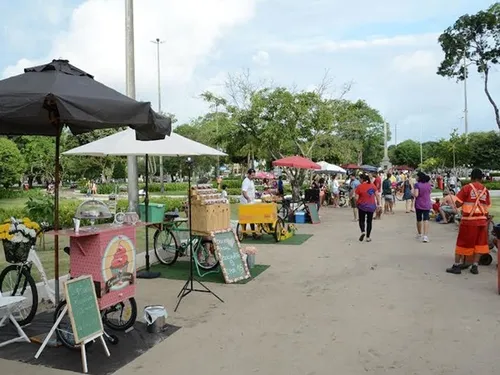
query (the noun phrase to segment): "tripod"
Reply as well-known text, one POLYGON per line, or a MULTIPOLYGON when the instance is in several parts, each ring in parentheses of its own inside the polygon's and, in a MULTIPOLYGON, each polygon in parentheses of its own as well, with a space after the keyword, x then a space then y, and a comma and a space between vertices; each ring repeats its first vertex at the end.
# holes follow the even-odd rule
POLYGON ((186 282, 180 291, 177 296, 178 300, 174 312, 176 312, 183 298, 192 292, 197 292, 210 293, 220 301, 224 303, 222 299, 201 282, 194 277, 194 256, 193 251, 192 228, 191 190, 192 166, 193 163, 191 158, 189 157, 186 162, 188 167, 188 213, 189 235, 189 242, 190 252, 189 261, 190 265, 189 270, 189 276, 186 282), (204 289, 198 289, 193 286, 195 281, 204 289))

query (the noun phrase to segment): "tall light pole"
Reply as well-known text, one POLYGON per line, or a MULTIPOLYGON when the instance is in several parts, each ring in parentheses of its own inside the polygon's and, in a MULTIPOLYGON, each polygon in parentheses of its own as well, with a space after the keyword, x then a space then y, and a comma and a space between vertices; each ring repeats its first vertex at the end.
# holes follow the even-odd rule
MULTIPOLYGON (((134 28, 133 5, 133 0, 125 0, 125 32, 126 54, 126 95, 134 99, 136 96, 135 83, 135 63, 134 40, 134 28)), ((137 212, 138 204, 138 179, 137 156, 127 156, 128 197, 129 205, 128 209, 132 212, 137 212)))
POLYGON ((423 125, 421 122, 420 131, 420 163, 422 166, 423 162, 423 129, 423 125))
MULTIPOLYGON (((162 41, 158 38, 156 38, 156 40, 150 42, 156 44, 157 50, 157 78, 158 100, 158 111, 161 115, 161 85, 160 62, 160 44, 164 44, 164 41, 162 41)), ((161 193, 164 193, 164 186, 163 163, 163 156, 159 156, 160 181, 160 185, 161 193)))
POLYGON ((468 107, 467 86, 467 65, 466 52, 464 48, 463 62, 464 76, 464 130, 466 138, 466 142, 468 139, 468 107))

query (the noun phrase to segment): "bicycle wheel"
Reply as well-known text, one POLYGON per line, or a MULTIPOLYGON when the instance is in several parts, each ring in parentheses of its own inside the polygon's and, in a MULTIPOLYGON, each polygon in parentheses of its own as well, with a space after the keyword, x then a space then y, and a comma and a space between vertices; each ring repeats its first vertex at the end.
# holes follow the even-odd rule
MULTIPOLYGON (((67 312, 66 314, 56 328, 55 332, 58 340, 60 342, 69 349, 76 350, 80 350, 80 345, 76 344, 69 314, 67 312)), ((62 299, 56 308, 54 315, 54 324, 58 318, 62 313, 66 305, 66 301, 62 299)))
POLYGON ((278 209, 278 216, 279 216, 284 219, 287 219, 289 214, 289 212, 288 207, 282 204, 281 204, 279 208, 278 209))
POLYGON ((214 246, 212 240, 202 240, 201 243, 198 243, 194 251, 193 257, 199 268, 208 271, 215 269, 219 264, 219 262, 216 256, 214 246))
POLYGON ((241 242, 242 242, 244 238, 244 235, 242 227, 238 222, 236 229, 236 232, 238 240, 241 242))
POLYGON ((280 217, 279 216, 274 226, 274 237, 276 242, 280 242, 282 237, 282 234, 285 228, 285 224, 283 219, 280 217))
POLYGON ((16 311, 13 311, 13 315, 17 322, 22 326, 30 323, 36 315, 38 304, 38 294, 35 281, 31 275, 29 269, 23 265, 8 265, 0 274, 0 290, 4 296, 22 296, 26 298, 19 306, 16 311))
POLYGON ((173 232, 169 229, 165 229, 163 230, 157 229, 154 235, 154 249, 155 255, 159 262, 166 265, 170 265, 174 264, 178 257, 178 244, 177 239, 173 232))
POLYGON ((106 309, 102 313, 102 319, 104 324, 110 328, 116 330, 120 331, 124 331, 128 329, 134 325, 136 321, 137 317, 137 304, 135 298, 132 297, 125 301, 119 303, 106 309))

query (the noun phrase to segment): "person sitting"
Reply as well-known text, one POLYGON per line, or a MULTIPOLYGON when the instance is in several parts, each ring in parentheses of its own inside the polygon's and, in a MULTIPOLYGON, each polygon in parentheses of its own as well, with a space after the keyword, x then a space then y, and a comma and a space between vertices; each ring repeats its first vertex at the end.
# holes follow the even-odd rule
POLYGON ((458 212, 456 205, 456 196, 450 193, 449 189, 445 189, 443 193, 443 201, 439 210, 439 212, 442 218, 442 224, 447 224, 453 221, 455 216, 458 212))

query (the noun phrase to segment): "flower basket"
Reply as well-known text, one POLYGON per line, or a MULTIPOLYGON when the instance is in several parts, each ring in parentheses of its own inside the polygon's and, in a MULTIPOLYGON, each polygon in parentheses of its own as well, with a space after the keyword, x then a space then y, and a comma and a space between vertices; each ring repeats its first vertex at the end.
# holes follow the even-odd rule
POLYGON ((24 242, 14 242, 7 240, 3 240, 3 245, 5 256, 5 260, 9 263, 21 263, 26 261, 28 257, 30 249, 34 245, 34 241, 24 242))

